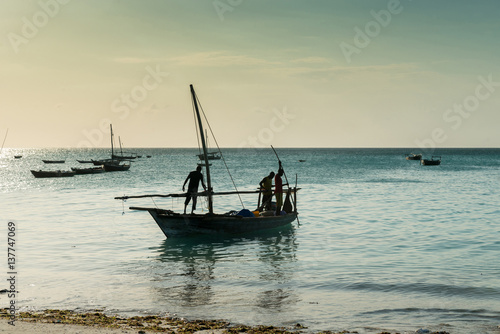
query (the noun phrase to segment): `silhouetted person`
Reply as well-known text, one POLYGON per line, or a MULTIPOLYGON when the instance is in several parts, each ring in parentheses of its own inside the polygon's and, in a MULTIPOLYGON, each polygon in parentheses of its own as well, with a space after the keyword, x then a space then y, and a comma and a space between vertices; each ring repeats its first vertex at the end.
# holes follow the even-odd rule
POLYGON ((201 166, 198 166, 195 171, 190 172, 185 181, 183 185, 183 191, 185 191, 185 185, 189 179, 188 189, 186 198, 185 203, 184 214, 186 214, 186 209, 192 197, 193 201, 191 214, 193 214, 196 209, 197 198, 196 194, 198 190, 200 180, 205 191, 206 187, 203 180, 203 175, 201 172, 201 166))
POLYGON ((275 188, 276 208, 276 215, 280 215, 281 213, 281 208, 283 204, 283 190, 282 185, 283 187, 281 175, 282 177, 284 173, 280 160, 279 164, 279 168, 278 172, 275 177, 275 188))
POLYGON ((266 209, 266 210, 270 210, 271 209, 272 189, 272 182, 273 178, 275 175, 275 173, 271 171, 269 175, 263 178, 261 182, 259 183, 261 190, 264 190, 262 194, 263 194, 262 201, 262 207, 266 209))

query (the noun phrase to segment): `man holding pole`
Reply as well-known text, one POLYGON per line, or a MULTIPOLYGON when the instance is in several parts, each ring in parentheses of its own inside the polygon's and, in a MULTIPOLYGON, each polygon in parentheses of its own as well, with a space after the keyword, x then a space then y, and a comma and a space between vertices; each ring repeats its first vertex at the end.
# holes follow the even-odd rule
POLYGON ((283 204, 283 187, 282 180, 281 176, 283 176, 284 172, 283 168, 281 164, 281 161, 279 161, 279 168, 278 172, 275 177, 275 188, 276 208, 276 216, 281 215, 281 208, 283 204))

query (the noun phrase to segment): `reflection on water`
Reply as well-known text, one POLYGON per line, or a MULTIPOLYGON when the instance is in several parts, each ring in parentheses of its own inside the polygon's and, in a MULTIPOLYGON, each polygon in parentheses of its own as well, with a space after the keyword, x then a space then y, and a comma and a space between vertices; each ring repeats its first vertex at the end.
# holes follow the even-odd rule
POLYGON ((256 308, 265 311, 279 312, 295 304, 298 298, 293 288, 287 285, 293 280, 297 261, 296 252, 298 247, 294 226, 243 237, 206 239, 206 237, 164 240, 155 250, 156 254, 151 280, 153 293, 159 301, 166 301, 181 308, 214 305, 230 305, 227 298, 236 300, 254 313, 256 308))

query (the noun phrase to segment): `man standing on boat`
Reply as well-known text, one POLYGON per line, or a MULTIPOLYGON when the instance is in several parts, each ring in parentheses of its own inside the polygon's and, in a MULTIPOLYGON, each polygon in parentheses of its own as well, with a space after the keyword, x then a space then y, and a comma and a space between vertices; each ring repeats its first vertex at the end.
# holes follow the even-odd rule
POLYGON ((263 192, 262 203, 262 208, 265 208, 265 210, 269 210, 271 209, 272 189, 272 181, 275 175, 275 174, 272 170, 269 175, 263 178, 261 182, 259 183, 260 187, 263 192))
POLYGON ((276 208, 276 216, 281 215, 281 208, 283 204, 283 190, 282 185, 283 187, 281 175, 282 177, 284 173, 283 167, 282 169, 281 161, 279 161, 279 168, 278 172, 275 177, 275 188, 276 208))
POLYGON ((185 185, 189 179, 188 189, 185 202, 184 214, 186 214, 186 209, 192 197, 193 202, 191 214, 193 214, 196 209, 197 197, 196 195, 198 190, 200 180, 205 191, 206 187, 203 180, 203 175, 201 172, 201 166, 198 166, 195 171, 190 172, 183 185, 183 193, 185 190, 185 185))

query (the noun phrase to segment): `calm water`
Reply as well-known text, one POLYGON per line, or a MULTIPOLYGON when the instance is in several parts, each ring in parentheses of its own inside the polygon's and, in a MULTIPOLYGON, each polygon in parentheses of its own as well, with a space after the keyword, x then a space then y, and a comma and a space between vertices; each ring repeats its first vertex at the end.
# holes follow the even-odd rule
MULTIPOLYGON (((435 152, 443 158, 442 166, 420 166, 418 162, 404 160, 405 149, 285 149, 279 150, 289 181, 294 184, 298 174, 300 224, 270 233, 227 238, 166 239, 148 213, 128 211, 128 206, 155 206, 182 211, 182 199, 136 199, 122 203, 113 196, 180 192, 185 177, 196 166, 195 149, 140 149, 139 153, 152 155, 152 159, 140 158, 129 171, 58 179, 34 179, 29 169, 67 169, 81 165, 75 160, 106 157, 108 150, 4 149, 0 162, 0 193, 4 271, 3 276, 7 276, 7 221, 14 221, 17 227, 16 243, 19 298, 17 302, 23 310, 52 308, 82 310, 101 308, 108 312, 128 315, 166 313, 191 318, 225 319, 235 323, 289 325, 300 323, 312 330, 357 330, 361 333, 373 333, 387 330, 414 331, 420 328, 447 330, 452 333, 499 333, 500 317, 500 150, 482 149, 445 149, 435 152), (44 165, 40 159, 67 159, 64 165, 44 165), (13 154, 23 154, 23 159, 14 159, 13 154)), ((270 149, 247 150, 224 150, 227 163, 240 190, 253 190, 264 175, 277 168, 276 158, 270 149)), ((216 191, 232 189, 222 161, 215 161, 212 166, 214 187, 216 191)), ((238 197, 215 198, 216 212, 241 208, 238 197)), ((242 197, 245 207, 254 209, 257 199, 253 194, 242 197)), ((9 301, 6 295, 0 295, 1 306, 6 307, 9 301)))

